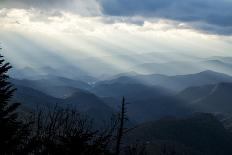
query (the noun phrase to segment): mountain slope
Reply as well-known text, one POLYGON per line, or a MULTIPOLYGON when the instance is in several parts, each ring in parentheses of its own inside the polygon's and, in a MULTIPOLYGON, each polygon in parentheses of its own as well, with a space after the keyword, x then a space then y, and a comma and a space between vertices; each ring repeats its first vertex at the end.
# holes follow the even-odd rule
POLYGON ((120 83, 127 84, 138 83, 146 85, 156 85, 169 89, 176 91, 179 91, 191 86, 198 86, 210 84, 213 84, 221 82, 232 82, 232 77, 225 74, 215 72, 207 70, 199 73, 193 74, 183 75, 169 76, 157 74, 147 75, 143 75, 128 77, 126 76, 122 77, 112 80, 99 82, 98 85, 105 84, 120 83))
POLYGON ((123 83, 113 83, 111 84, 101 84, 97 85, 91 89, 92 92, 99 96, 104 97, 109 97, 122 98, 122 96, 126 97, 129 100, 137 100, 143 98, 143 99, 146 98, 146 99, 163 96, 169 94, 171 94, 171 91, 168 90, 158 86, 149 86, 138 83, 131 84, 123 83))
POLYGON ((190 74, 200 72, 206 69, 204 68, 198 64, 194 62, 190 61, 173 61, 175 62, 157 63, 146 63, 135 66, 129 70, 135 71, 142 74, 156 74, 173 75, 190 74), (185 66, 184 68, 182 67, 185 66))
POLYGON ((200 59, 200 58, 196 60, 192 61, 174 61, 163 63, 147 63, 141 64, 130 69, 131 71, 135 71, 141 74, 161 74, 173 76, 174 75, 179 75, 192 74, 206 70, 210 70, 227 74, 232 75, 231 66, 232 68, 231 58, 228 57, 226 60, 226 58, 214 57, 210 57, 212 58, 200 59))
POLYGON ((143 122, 156 120, 163 117, 168 116, 173 116, 180 117, 188 115, 192 113, 191 109, 187 107, 184 103, 173 95, 173 92, 161 87, 157 86, 149 86, 141 84, 137 84, 115 83, 109 84, 100 84, 95 86, 91 91, 99 96, 111 107, 115 109, 120 106, 122 96, 126 97, 127 107, 127 113, 129 118, 131 118, 137 122, 143 122))
POLYGON ((21 103, 24 109, 32 110, 33 109, 37 108, 37 106, 49 105, 62 104, 62 100, 55 98, 37 90, 27 87, 16 85, 15 84, 15 88, 17 88, 17 90, 14 95, 13 97, 13 101, 21 103))
MULTIPOLYGON (((227 155, 232 153, 232 147, 231 149, 232 142, 231 135, 223 126, 213 115, 207 114, 197 114, 191 117, 183 119, 163 119, 155 122, 147 123, 138 126, 134 129, 129 132, 128 133, 125 139, 125 143, 130 144, 139 143, 143 143, 151 148, 157 143, 164 141, 174 144, 179 144, 174 149, 172 144, 172 149, 176 150, 180 154, 185 154, 179 150, 181 147, 185 146, 185 148, 190 148, 200 153, 196 154, 213 155, 227 155)), ((150 152, 150 155, 155 152, 150 152)), ((191 154, 189 151, 187 154, 191 154)))
POLYGON ((79 91, 83 91, 80 89, 88 89, 91 87, 87 83, 66 78, 60 77, 54 77, 52 78, 36 80, 26 80, 11 79, 11 82, 16 85, 35 89, 52 96, 54 97, 63 98, 72 95, 74 92, 79 91))
POLYGON ((171 116, 178 117, 183 117, 192 114, 192 109, 186 106, 185 103, 180 100, 177 99, 177 98, 170 96, 161 96, 163 97, 145 99, 141 100, 132 101, 128 101, 127 109, 129 117, 140 123, 144 122, 153 121, 159 119, 163 117, 171 116))
POLYGON ((194 107, 196 110, 200 111, 211 112, 230 113, 232 112, 232 102, 231 104, 232 98, 232 83, 218 83, 218 84, 202 86, 200 87, 191 87, 186 89, 178 94, 178 97, 182 99, 190 104, 190 106, 194 107))
POLYGON ((40 90, 49 95, 56 98, 64 99, 71 96, 76 93, 78 92, 82 92, 86 91, 78 88, 67 86, 46 86, 48 87, 43 87, 41 88, 40 86, 40 90))
POLYGON ((71 96, 65 99, 59 99, 45 94, 37 90, 27 87, 15 85, 17 89, 17 90, 14 96, 13 100, 22 104, 24 110, 32 110, 40 106, 46 105, 46 106, 58 104, 65 107, 66 108, 75 108, 80 112, 88 116, 92 119, 98 124, 103 123, 103 121, 110 121, 110 117, 116 112, 113 109, 108 106, 96 96, 86 91, 80 91, 76 92, 71 96))
POLYGON ((87 92, 78 92, 63 100, 65 104, 71 107, 73 107, 89 116, 96 121, 98 121, 98 123, 102 123, 105 121, 109 121, 113 114, 115 114, 115 111, 107 105, 99 98, 95 95, 91 93, 87 92))
POLYGON ((34 79, 32 80, 45 79, 55 77, 63 77, 68 78, 75 79, 86 82, 92 82, 96 80, 96 78, 90 76, 84 71, 77 67, 71 66, 66 64, 65 66, 62 62, 62 66, 58 65, 53 65, 53 67, 55 66, 55 68, 53 68, 48 66, 40 67, 36 67, 14 68, 10 73, 11 77, 15 78, 24 79, 34 79))

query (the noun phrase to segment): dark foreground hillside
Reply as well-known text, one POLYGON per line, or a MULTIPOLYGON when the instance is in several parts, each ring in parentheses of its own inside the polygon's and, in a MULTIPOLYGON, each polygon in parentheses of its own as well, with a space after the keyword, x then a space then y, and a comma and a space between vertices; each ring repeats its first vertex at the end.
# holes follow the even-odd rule
POLYGON ((145 151, 148 155, 161 154, 166 154, 163 152, 168 152, 173 155, 202 155, 228 155, 232 154, 232 140, 231 135, 223 126, 213 115, 209 114, 200 114, 200 113, 188 118, 182 119, 169 118, 160 120, 155 122, 146 123, 138 126, 129 132, 128 133, 125 138, 125 143, 131 146, 136 146, 144 147, 145 151))

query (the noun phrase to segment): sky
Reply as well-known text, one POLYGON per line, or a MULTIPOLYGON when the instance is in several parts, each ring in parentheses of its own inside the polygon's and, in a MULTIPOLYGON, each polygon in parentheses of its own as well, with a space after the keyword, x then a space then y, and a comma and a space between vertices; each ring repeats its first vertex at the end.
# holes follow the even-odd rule
POLYGON ((116 68, 121 68, 132 65, 130 61, 116 57, 112 58, 106 57, 114 55, 131 55, 160 52, 166 53, 170 52, 188 54, 194 56, 204 57, 213 56, 232 56, 232 0, 0 0, 0 40, 3 52, 11 61, 23 67, 34 66, 44 63, 44 65, 61 65, 62 63, 75 64, 80 60, 84 60, 90 57, 95 57, 104 64, 110 65, 116 68))

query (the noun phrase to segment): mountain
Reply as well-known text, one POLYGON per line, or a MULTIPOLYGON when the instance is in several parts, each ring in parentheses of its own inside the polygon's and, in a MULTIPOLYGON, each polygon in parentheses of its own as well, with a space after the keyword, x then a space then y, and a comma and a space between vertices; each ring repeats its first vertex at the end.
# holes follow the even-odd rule
POLYGON ((223 59, 221 60, 213 59, 211 60, 203 61, 202 60, 201 65, 208 69, 218 72, 224 73, 230 75, 232 75, 232 69, 231 71, 232 66, 232 62, 230 62, 230 63, 223 59))
POLYGON ((227 63, 232 64, 232 57, 228 57, 218 56, 214 56, 207 59, 212 60, 219 60, 225 63, 227 63))
POLYGON ((13 97, 13 101, 17 102, 22 103, 22 106, 26 109, 35 109, 37 106, 42 105, 48 105, 61 104, 62 102, 61 100, 50 96, 44 93, 34 89, 28 87, 17 85, 15 85, 15 88, 17 88, 17 90, 14 95, 13 97))
POLYGON ((129 118, 133 118, 136 122, 140 123, 157 120, 163 117, 171 116, 178 117, 184 117, 192 114, 192 109, 186 106, 186 104, 180 100, 172 96, 165 96, 150 98, 145 98, 140 100, 128 101, 127 109, 127 113, 129 117, 129 118))
POLYGON ((47 94, 56 98, 64 99, 71 96, 76 93, 78 92, 82 92, 85 91, 85 90, 73 87, 67 86, 46 86, 48 87, 44 87, 40 89, 42 91, 47 94))
POLYGON ((91 91, 92 92, 101 97, 107 97, 122 98, 123 96, 127 98, 129 100, 137 100, 141 98, 146 98, 146 99, 163 96, 164 95, 171 94, 171 91, 168 90, 164 88, 157 86, 149 86, 137 83, 133 83, 129 84, 125 83, 120 83, 115 82, 117 83, 107 84, 99 84, 90 89, 91 91))
POLYGON ((187 108, 183 102, 175 97, 172 92, 168 90, 161 87, 155 86, 148 86, 141 84, 135 84, 115 83, 110 84, 103 84, 97 85, 91 89, 92 92, 101 97, 102 100, 109 106, 117 110, 120 105, 122 96, 126 98, 127 105, 126 105, 128 117, 132 119, 137 122, 143 122, 155 120, 165 116, 177 116, 179 117, 191 114, 191 109, 187 108))
POLYGON ((172 152, 174 154, 178 154, 182 155, 186 154, 191 155, 193 154, 198 155, 227 155, 232 154, 232 139, 231 135, 223 126, 213 115, 209 114, 199 114, 201 113, 183 119, 169 118, 163 119, 153 122, 146 123, 139 125, 127 133, 125 140, 124 145, 143 144, 148 155, 153 155, 157 150, 157 154, 159 154, 159 151, 172 152))
POLYGON ((104 56, 98 57, 89 57, 85 59, 78 61, 78 66, 84 70, 88 71, 91 75, 96 75, 97 77, 101 77, 101 75, 111 76, 122 73, 126 72, 135 71, 136 73, 136 70, 131 70, 131 68, 140 64, 156 62, 161 63, 173 60, 173 56, 177 60, 187 60, 185 61, 196 59, 194 56, 189 56, 188 57, 186 53, 163 52, 162 51, 160 52, 138 53, 134 53, 126 54, 116 53, 104 56), (117 64, 116 66, 114 65, 117 64))
POLYGON ((45 93, 54 97, 62 98, 67 97, 73 94, 74 92, 79 91, 80 91, 91 88, 90 87, 90 85, 82 81, 74 80, 62 77, 55 77, 51 78, 36 80, 26 80, 11 79, 11 82, 16 85, 23 86, 35 89, 45 93))
POLYGON ((130 68, 131 71, 133 71, 137 72, 141 74, 161 74, 173 76, 174 75, 178 75, 191 74, 199 72, 206 70, 204 67, 199 64, 194 62, 195 61, 170 61, 172 62, 158 63, 153 63, 155 62, 141 64, 133 67, 134 68, 130 68), (184 66, 186 67, 183 67, 184 66))
POLYGON ((109 121, 113 114, 115 114, 115 111, 104 103, 102 100, 93 94, 86 91, 81 91, 81 90, 76 92, 72 95, 71 96, 64 99, 59 99, 48 95, 44 93, 34 89, 28 87, 17 85, 14 86, 18 89, 17 90, 14 96, 13 101, 17 102, 22 103, 22 108, 29 111, 34 109, 38 107, 39 106, 48 106, 58 104, 59 106, 63 106, 65 108, 74 108, 76 109, 83 114, 87 115, 92 119, 94 119, 95 123, 98 124, 103 124, 104 120, 105 122, 109 121))
POLYGON ((221 57, 211 57, 211 58, 192 60, 194 61, 187 61, 184 59, 186 61, 171 61, 163 63, 153 63, 155 62, 145 63, 141 64, 129 69, 130 71, 134 71, 141 74, 162 74, 171 76, 176 75, 195 74, 193 73, 201 72, 205 70, 211 70, 213 71, 227 74, 232 75, 231 66, 232 68, 232 62, 230 57, 223 58, 221 57))
POLYGON ((80 111, 89 116, 96 121, 97 121, 97 124, 101 123, 102 124, 103 122, 110 121, 110 119, 112 116, 112 115, 116 113, 113 109, 104 103, 100 98, 93 94, 88 92, 78 92, 63 100, 65 104, 69 106, 70 107, 76 108, 79 112, 80 111))
POLYGON ((38 68, 32 67, 18 68, 14 68, 10 73, 11 77, 18 79, 28 79, 35 80, 52 78, 57 77, 63 77, 69 79, 75 79, 80 81, 89 82, 93 82, 97 80, 97 79, 93 77, 88 75, 87 73, 76 67, 70 66, 61 66, 54 68, 46 66, 44 67, 36 67, 38 68))
POLYGON ((121 84, 133 84, 138 83, 150 86, 152 85, 154 86, 155 85, 163 87, 174 91, 179 91, 192 86, 198 86, 210 84, 213 84, 221 82, 232 82, 232 77, 225 74, 214 72, 209 70, 194 74, 183 75, 169 76, 157 74, 147 75, 141 75, 129 77, 127 76, 120 77, 112 80, 104 81, 98 83, 95 85, 110 84, 114 83, 121 84))
POLYGON ((178 97, 189 103, 189 104, 197 110, 201 111, 210 112, 230 113, 232 112, 232 103, 231 105, 232 97, 232 83, 217 83, 219 84, 208 85, 197 87, 191 87, 186 89, 178 94, 178 97))
POLYGON ((124 76, 130 77, 139 75, 139 74, 133 71, 129 72, 128 72, 117 74, 115 75, 105 79, 106 80, 111 80, 116 79, 122 77, 126 77, 124 76))
POLYGON ((89 92, 76 92, 76 93, 69 97, 65 99, 64 98, 65 103, 71 106, 76 106, 82 111, 86 111, 90 108, 97 108, 101 105, 104 105, 104 108, 107 108, 107 106, 105 106, 104 102, 102 102, 100 98, 93 94, 89 92))

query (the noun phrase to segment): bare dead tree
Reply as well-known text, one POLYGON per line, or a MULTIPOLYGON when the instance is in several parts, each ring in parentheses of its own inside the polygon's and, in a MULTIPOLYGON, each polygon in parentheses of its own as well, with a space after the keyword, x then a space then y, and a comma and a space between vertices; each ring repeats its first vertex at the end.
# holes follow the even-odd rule
POLYGON ((122 137, 123 137, 125 129, 124 131, 124 125, 127 118, 126 117, 126 106, 125 108, 126 104, 125 101, 125 97, 123 97, 121 105, 121 111, 119 116, 119 120, 120 120, 118 129, 116 139, 116 149, 115 154, 118 155, 120 154, 122 137))
POLYGON ((41 109, 37 109, 33 116, 34 122, 34 126, 32 130, 33 131, 28 147, 28 152, 32 154, 60 154, 65 155, 72 154, 89 155, 93 154, 98 155, 111 155, 109 147, 109 143, 111 143, 113 138, 112 137, 115 129, 108 128, 103 132, 98 131, 92 128, 92 121, 86 116, 82 115, 77 111, 73 109, 65 108, 58 105, 48 107, 44 107, 41 109))

